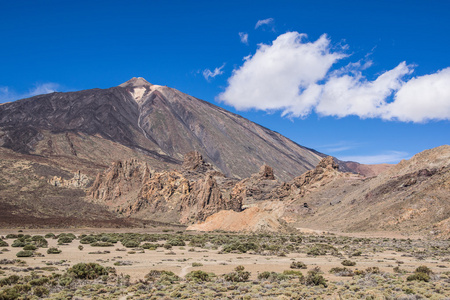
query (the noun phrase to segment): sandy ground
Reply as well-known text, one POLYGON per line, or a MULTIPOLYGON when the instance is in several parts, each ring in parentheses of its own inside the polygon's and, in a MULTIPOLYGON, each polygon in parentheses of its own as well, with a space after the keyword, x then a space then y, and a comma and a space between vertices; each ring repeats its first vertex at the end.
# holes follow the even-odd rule
MULTIPOLYGON (((47 239, 50 247, 56 247, 63 251, 59 254, 47 254, 47 247, 36 250, 45 257, 37 257, 19 258, 26 262, 26 267, 21 267, 3 264, 1 269, 9 273, 24 275, 27 267, 39 267, 52 266, 57 268, 61 273, 72 265, 82 262, 95 262, 116 268, 118 274, 130 275, 132 282, 143 278, 152 269, 172 271, 181 277, 193 270, 201 270, 214 273, 218 275, 231 272, 238 265, 243 265, 245 269, 251 272, 251 278, 256 278, 259 273, 266 271, 281 272, 288 269, 292 261, 303 261, 310 269, 318 265, 325 273, 325 277, 334 281, 345 281, 347 277, 336 277, 328 272, 332 267, 342 267, 340 258, 332 256, 319 256, 315 257, 304 254, 292 253, 285 257, 248 254, 219 254, 217 250, 197 248, 193 251, 189 251, 190 247, 174 247, 170 250, 159 248, 155 250, 146 250, 142 254, 138 249, 135 254, 129 253, 132 249, 123 247, 120 242, 111 247, 94 247, 84 244, 84 249, 80 251, 77 246, 81 245, 78 239, 67 245, 57 245, 57 239, 47 239), (121 266, 115 266, 114 263, 119 261, 131 262, 131 265, 121 266), (89 254, 89 252, 104 251, 111 251, 106 254, 89 254), (192 263, 200 263, 204 266, 192 267, 192 263), (5 266, 11 269, 5 270, 5 266)), ((398 261, 402 261, 400 268, 411 271, 421 265, 426 265, 434 270, 445 271, 450 271, 450 262, 446 262, 430 259, 418 261, 415 257, 404 257, 401 252, 387 251, 380 253, 370 253, 357 257, 350 258, 358 264, 350 269, 363 269, 376 266, 382 270, 392 273, 392 268, 399 265, 398 261)), ((17 259, 16 253, 23 248, 4 247, 10 251, 2 251, 0 259, 17 259)), ((110 231, 105 229, 80 229, 78 230, 65 230, 66 234, 71 232, 77 235, 81 233, 102 233, 110 231)), ((64 230, 45 231, 41 230, 24 230, 22 234, 37 234, 44 235, 49 232, 60 233, 64 230)), ((0 230, 0 236, 5 236, 9 233, 17 233, 17 230, 0 230)), ((14 239, 4 239, 10 246, 14 239)), ((49 273, 53 272, 39 270, 38 272, 49 273)), ((109 232, 120 232, 116 228, 109 232)), ((142 229, 142 233, 150 231, 147 229, 142 229)), ((305 275, 308 270, 301 270, 305 275)), ((140 230, 131 230, 136 233, 140 230)))

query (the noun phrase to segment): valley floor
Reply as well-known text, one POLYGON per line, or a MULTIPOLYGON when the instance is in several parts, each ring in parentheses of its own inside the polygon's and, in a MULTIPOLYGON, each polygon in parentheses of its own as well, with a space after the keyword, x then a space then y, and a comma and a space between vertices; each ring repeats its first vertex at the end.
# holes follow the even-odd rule
POLYGON ((132 230, 118 229, 79 229, 63 232, 59 230, 26 229, 20 232, 10 229, 0 230, 0 299, 13 299, 25 295, 58 299, 171 299, 175 298, 198 299, 274 299, 419 299, 423 298, 440 299, 450 299, 450 241, 401 238, 341 236, 322 232, 286 234, 261 233, 257 234, 240 234, 223 232, 205 233, 178 231, 171 229, 153 228, 132 230), (79 268, 93 267, 87 277, 79 268), (48 254, 49 249, 54 249, 61 253, 48 254))

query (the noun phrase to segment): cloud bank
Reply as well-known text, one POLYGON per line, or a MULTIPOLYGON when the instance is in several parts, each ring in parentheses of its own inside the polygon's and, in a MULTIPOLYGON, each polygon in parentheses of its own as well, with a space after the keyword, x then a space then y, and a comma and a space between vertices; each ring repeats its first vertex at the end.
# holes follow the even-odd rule
POLYGON ((228 85, 224 92, 218 95, 217 100, 232 106, 239 110, 257 109, 268 111, 282 110, 282 116, 295 117, 305 117, 313 111, 322 116, 344 117, 354 115, 363 118, 377 118, 410 122, 425 122, 429 120, 450 120, 450 67, 436 73, 417 77, 408 80, 404 78, 413 73, 415 67, 402 62, 391 70, 386 71, 373 80, 369 80, 363 75, 363 71, 371 66, 370 61, 363 64, 360 62, 352 63, 338 70, 330 71, 334 64, 347 56, 344 51, 346 47, 332 51, 329 38, 325 35, 313 42, 306 41, 306 35, 295 32, 288 32, 279 36, 270 45, 260 44, 255 54, 244 59, 243 65, 234 70, 228 81, 228 85))
POLYGON ((8 87, 0 87, 0 103, 5 102, 7 102, 30 97, 42 94, 46 94, 58 91, 60 89, 60 85, 56 83, 52 83, 51 82, 47 83, 39 84, 36 85, 27 92, 23 93, 18 93, 12 90, 8 87))

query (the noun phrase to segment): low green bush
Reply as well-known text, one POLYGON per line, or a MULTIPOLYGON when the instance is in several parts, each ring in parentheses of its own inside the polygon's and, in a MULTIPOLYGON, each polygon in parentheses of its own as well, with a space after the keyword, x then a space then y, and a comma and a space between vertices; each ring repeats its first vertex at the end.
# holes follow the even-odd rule
POLYGON ((250 276, 251 273, 247 271, 246 272, 244 267, 240 265, 241 266, 237 266, 234 270, 235 271, 224 275, 224 279, 227 281, 234 282, 244 282, 248 280, 250 276))
POLYGON ((59 249, 54 247, 52 247, 48 249, 47 252, 49 254, 58 254, 62 252, 63 251, 59 249))
POLYGON ((305 279, 305 284, 308 285, 317 286, 321 285, 325 287, 327 287, 327 283, 326 280, 321 274, 320 268, 316 267, 312 270, 308 271, 308 274, 306 278, 305 279))
POLYGON ((300 261, 293 261, 290 266, 291 269, 307 269, 307 267, 305 263, 300 261))
POLYGON ((23 251, 19 251, 16 255, 18 257, 29 257, 33 256, 33 251, 31 250, 21 250, 23 251))
POLYGON ((104 275, 108 275, 108 273, 107 269, 99 264, 95 263, 80 263, 75 265, 67 270, 67 273, 75 278, 82 279, 95 279, 99 277, 104 275))
POLYGON ((196 282, 202 282, 211 281, 211 280, 214 276, 213 274, 205 272, 200 270, 195 270, 197 271, 192 271, 185 276, 186 280, 196 282))
POLYGON ((24 246, 23 249, 24 250, 36 250, 37 248, 36 246, 31 244, 28 244, 24 246))
POLYGON ((357 263, 349 260, 345 260, 341 262, 342 265, 347 266, 355 266, 356 264, 357 263))

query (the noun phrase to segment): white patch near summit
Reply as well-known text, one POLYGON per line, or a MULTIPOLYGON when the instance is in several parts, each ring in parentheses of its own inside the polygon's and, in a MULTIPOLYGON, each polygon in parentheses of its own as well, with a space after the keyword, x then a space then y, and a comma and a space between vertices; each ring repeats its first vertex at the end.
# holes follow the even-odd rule
POLYGON ((143 96, 147 90, 147 88, 145 87, 135 87, 131 93, 131 94, 136 101, 137 101, 141 100, 143 96))

